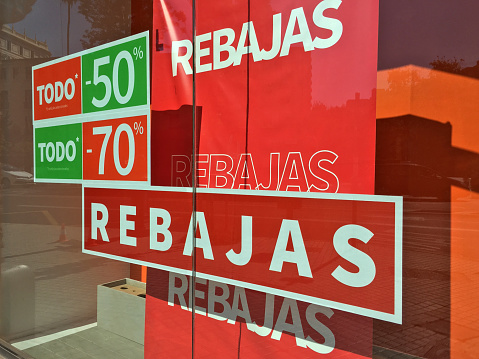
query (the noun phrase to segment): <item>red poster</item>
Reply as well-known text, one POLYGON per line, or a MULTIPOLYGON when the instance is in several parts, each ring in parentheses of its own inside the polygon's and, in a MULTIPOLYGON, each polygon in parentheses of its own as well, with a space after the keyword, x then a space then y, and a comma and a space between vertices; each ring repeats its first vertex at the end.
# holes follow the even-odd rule
POLYGON ((149 128, 148 123, 148 116, 138 116, 109 119, 104 119, 100 121, 84 122, 82 126, 83 134, 83 179, 88 180, 111 181, 119 180, 124 181, 141 181, 146 182, 148 179, 148 132, 149 128))
POLYGON ((79 56, 68 60, 59 62, 46 67, 33 70, 33 90, 34 120, 39 120, 81 114, 81 57, 79 56))
MULTIPOLYGON (((196 106, 203 111, 199 144, 199 185, 211 187, 356 193, 374 193, 375 109, 378 0, 357 1, 315 0, 311 1, 276 1, 271 3, 263 1, 215 1, 198 3, 196 26, 196 106)), ((154 16, 154 48, 152 60, 152 111, 176 110, 193 102, 191 14, 191 2, 163 0, 155 3, 154 16)))
POLYGON ((198 189, 194 228, 193 213, 188 210, 192 193, 188 189, 169 188, 153 190, 139 190, 84 188, 84 209, 85 249, 109 257, 185 274, 190 274, 193 251, 196 255, 196 276, 317 304, 394 322, 400 322, 402 201, 396 197, 353 195, 327 195, 262 191, 198 189))
MULTIPOLYGON (((155 143, 152 143, 152 167, 161 166, 161 184, 171 186, 191 186, 191 164, 195 161, 199 186, 212 188, 370 194, 374 191, 375 131, 375 105, 378 11, 378 0, 352 1, 331 0, 227 1, 204 1, 196 3, 194 40, 192 35, 193 21, 192 1, 158 0, 154 2, 152 68, 152 128, 171 128, 164 120, 176 118, 175 111, 184 115, 184 136, 175 128, 174 137, 151 132, 161 148, 176 149, 155 154, 155 143), (197 139, 196 158, 191 157, 191 142, 182 147, 177 144, 182 138, 197 139), (201 113, 201 123, 196 122, 196 132, 192 134, 192 113, 185 113, 185 108, 194 108, 197 114, 201 113), (153 162, 154 158, 162 159, 161 163, 153 162)), ((186 328, 192 317, 185 312, 184 316, 174 316, 178 328, 184 329, 185 340, 193 335, 197 357, 228 357, 228 350, 235 350, 235 356, 248 357, 236 340, 238 336, 209 318, 199 320, 195 329, 189 332, 186 328), (225 345, 212 343, 212 336, 224 338, 225 345)), ((153 291, 147 297, 147 315, 145 357, 156 358, 161 347, 167 351, 177 347, 173 339, 178 333, 162 323, 160 317, 170 317, 177 306, 162 306, 153 291)), ((255 334, 247 346, 267 356, 279 358, 306 357, 294 344, 266 345, 267 339, 255 334)), ((162 280, 152 271, 148 278, 148 287, 162 280)), ((372 326, 372 320, 356 316, 357 322, 372 326)), ((369 355, 372 351, 372 329, 370 332, 369 355)), ((189 341, 183 350, 192 352, 189 341)))
MULTIPOLYGON (((198 279, 195 284, 195 304, 196 308, 194 346, 195 357, 216 358, 236 358, 261 359, 270 356, 276 358, 340 358, 357 359, 370 356, 372 331, 370 320, 348 313, 299 301, 212 281, 198 279)), ((146 309, 149 314, 148 321, 155 324, 156 332, 145 336, 145 357, 150 358, 174 357, 179 358, 191 358, 192 325, 189 296, 191 285, 191 277, 184 275, 158 270, 152 270, 155 280, 149 283, 146 309)))

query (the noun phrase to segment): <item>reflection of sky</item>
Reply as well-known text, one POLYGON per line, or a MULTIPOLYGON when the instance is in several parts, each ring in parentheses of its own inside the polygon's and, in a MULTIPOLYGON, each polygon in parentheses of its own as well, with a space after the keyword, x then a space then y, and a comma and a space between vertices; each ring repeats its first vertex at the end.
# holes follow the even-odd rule
MULTIPOLYGON (((378 68, 383 69, 412 64, 427 67, 437 56, 442 57, 464 59, 466 67, 474 65, 479 58, 479 23, 478 19, 479 9, 479 1, 473 0, 380 0, 379 46, 379 59, 378 68)), ((37 0, 31 13, 22 21, 14 24, 16 30, 20 32, 25 28, 28 36, 34 38, 36 33, 38 40, 47 41, 50 50, 54 56, 66 55, 67 5, 59 0, 37 0)), ((77 5, 73 5, 71 14, 70 47, 70 53, 82 50, 80 39, 89 25, 81 14, 77 13, 77 5)))
POLYGON ((429 68, 429 63, 438 57, 465 59, 464 66, 474 66, 479 59, 479 0, 380 0, 379 35, 379 58, 378 69, 385 69, 409 64, 413 64, 429 68))
MULTIPOLYGON (((67 4, 59 0, 55 1, 51 0, 37 0, 31 12, 21 21, 14 24, 15 31, 22 33, 25 29, 27 37, 34 38, 36 34, 37 40, 44 41, 46 40, 53 57, 57 57, 66 55, 67 49, 66 41, 67 27, 67 4)), ((78 13, 78 5, 74 4, 71 9, 70 40, 70 53, 81 51, 83 49, 81 45, 80 40, 89 24, 82 15, 78 13)))

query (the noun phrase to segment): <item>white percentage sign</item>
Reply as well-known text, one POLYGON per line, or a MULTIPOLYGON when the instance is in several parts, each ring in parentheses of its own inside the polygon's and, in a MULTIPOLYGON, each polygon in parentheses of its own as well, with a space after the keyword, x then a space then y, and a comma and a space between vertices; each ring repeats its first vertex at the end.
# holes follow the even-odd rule
POLYGON ((141 50, 141 46, 137 46, 139 47, 134 47, 133 49, 133 53, 135 56, 135 60, 142 59, 143 57, 143 51, 141 50))
POLYGON ((135 122, 134 124, 134 128, 136 132, 136 135, 141 134, 143 134, 143 127, 141 123, 141 121, 139 122, 135 122))

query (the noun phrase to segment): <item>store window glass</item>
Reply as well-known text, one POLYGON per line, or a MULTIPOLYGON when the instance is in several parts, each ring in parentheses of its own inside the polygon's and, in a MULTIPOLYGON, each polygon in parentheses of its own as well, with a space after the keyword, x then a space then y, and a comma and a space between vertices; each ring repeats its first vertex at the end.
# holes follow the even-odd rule
MULTIPOLYGON (((36 358, 56 357, 143 358, 142 338, 144 318, 140 308, 145 305, 145 276, 139 266, 89 255, 82 253, 82 184, 35 182, 33 107, 36 92, 32 83, 32 68, 87 49, 129 36, 133 33, 148 30, 148 20, 151 16, 147 2, 137 2, 133 8, 130 1, 4 1, 0 2, 1 48, 0 154, 1 170, 1 291, 0 338, 26 355, 36 358), (138 307, 134 316, 135 328, 126 328, 130 334, 126 339, 121 331, 124 322, 122 310, 131 302, 138 307), (117 300, 109 298, 112 291, 126 296, 122 309, 111 304, 117 300), (132 15, 136 16, 137 29, 132 31, 132 15), (121 322, 111 322, 111 315, 117 316, 121 322), (105 328, 98 324, 103 314, 105 328), (104 329, 119 326, 121 330, 104 329)), ((61 156, 62 147, 55 142, 56 160, 61 156)), ((66 86, 65 97, 74 91, 66 86)), ((74 155, 67 147, 65 157, 74 155)))
POLYGON ((478 247, 474 240, 478 225, 477 96, 479 92, 479 49, 476 39, 478 6, 472 0, 421 2, 313 0, 296 1, 234 0, 222 1, 153 0, 131 1, 107 0, 0 0, 0 259, 1 263, 0 336, 2 347, 33 358, 291 358, 475 358, 478 344, 478 247), (80 70, 69 74, 73 63, 80 70), (77 112, 68 112, 73 101, 77 112))

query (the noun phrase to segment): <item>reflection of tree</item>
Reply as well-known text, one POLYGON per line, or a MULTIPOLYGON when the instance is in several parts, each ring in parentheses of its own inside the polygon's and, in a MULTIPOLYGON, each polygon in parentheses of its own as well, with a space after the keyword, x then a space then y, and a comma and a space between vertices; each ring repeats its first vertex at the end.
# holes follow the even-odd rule
POLYGON ((459 60, 455 57, 451 59, 447 59, 443 56, 442 58, 438 56, 435 60, 429 63, 431 67, 435 70, 436 70, 457 74, 461 74, 463 67, 464 59, 459 59, 459 60))
POLYGON ((394 92, 400 89, 410 87, 414 84, 413 80, 412 71, 408 68, 401 68, 393 70, 388 72, 388 86, 387 90, 394 92))
POLYGON ((71 54, 70 53, 69 48, 70 32, 71 14, 71 6, 79 0, 62 0, 62 2, 67 3, 68 8, 67 25, 67 55, 71 54))
POLYGON ((3 110, 4 111, 0 111, 0 162, 2 163, 6 162, 6 154, 10 151, 8 151, 11 146, 11 141, 8 141, 9 137, 8 135, 11 124, 8 108, 3 110))
POLYGON ((393 93, 406 90, 423 83, 432 78, 433 74, 430 70, 413 66, 408 66, 400 68, 389 70, 387 74, 387 82, 388 86, 384 89, 393 93))
POLYGON ((17 0, 13 1, 7 0, 0 0, 0 26, 4 24, 13 23, 17 22, 23 19, 32 9, 32 7, 37 0, 17 0))
POLYGON ((479 60, 475 66, 468 67, 464 67, 464 59, 456 59, 455 57, 451 59, 447 59, 444 57, 440 57, 442 58, 437 57, 434 61, 430 62, 430 64, 433 69, 450 73, 456 74, 473 78, 479 78, 479 60))
POLYGON ((130 35, 131 11, 131 2, 123 0, 106 0, 102 1, 88 0, 80 0, 79 11, 91 25, 91 28, 86 31, 81 40, 82 45, 85 49, 116 40, 126 36, 130 35))
POLYGON ((186 14, 183 11, 179 10, 173 9, 169 11, 169 15, 173 21, 174 24, 176 28, 180 33, 177 35, 183 34, 183 37, 191 37, 191 30, 189 30, 186 26, 187 18, 186 14))

